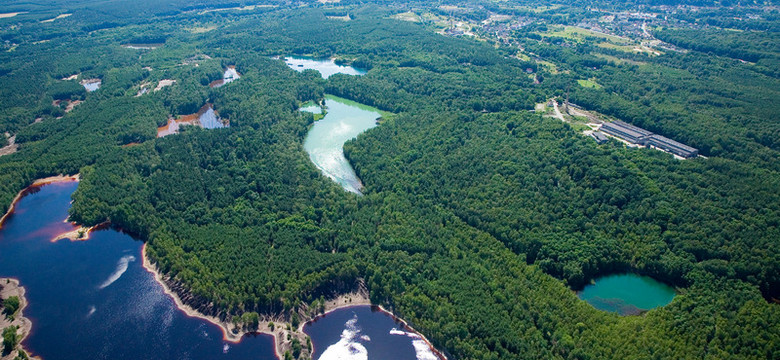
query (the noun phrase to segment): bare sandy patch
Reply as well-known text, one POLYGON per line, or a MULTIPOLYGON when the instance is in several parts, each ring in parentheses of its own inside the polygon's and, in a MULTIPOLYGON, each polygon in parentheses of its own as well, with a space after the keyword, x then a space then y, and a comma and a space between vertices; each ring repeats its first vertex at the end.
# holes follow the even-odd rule
POLYGON ((348 15, 343 15, 345 16, 326 16, 326 18, 333 20, 350 21, 351 19, 352 18, 348 15))
POLYGON ((149 92, 150 83, 144 82, 146 83, 142 83, 139 87, 139 89, 135 97, 139 97, 149 92))
MULTIPOLYGON (((91 227, 78 226, 74 223, 70 223, 77 227, 74 230, 63 233, 56 236, 49 241, 55 242, 66 239, 72 241, 84 241, 89 240, 91 232, 107 228, 110 224, 109 222, 105 222, 91 227)), ((69 222, 66 219, 65 222, 69 222)))
POLYGON ((67 104, 66 105, 65 109, 64 109, 66 113, 71 112, 75 107, 79 105, 83 102, 80 100, 56 100, 52 102, 52 106, 58 107, 63 103, 67 104))
POLYGON ((284 318, 279 316, 260 314, 259 326, 256 331, 245 331, 226 321, 215 316, 205 315, 191 306, 183 302, 178 293, 172 290, 170 284, 176 281, 160 273, 158 267, 146 256, 146 244, 143 245, 142 251, 143 267, 153 275, 155 279, 162 287, 165 293, 171 297, 179 310, 191 317, 200 318, 216 325, 222 330, 224 340, 233 343, 239 342, 245 334, 261 333, 273 336, 276 354, 279 359, 283 358, 282 354, 291 349, 293 339, 298 339, 302 344, 306 344, 306 335, 302 329, 306 323, 318 317, 341 308, 360 305, 371 305, 365 285, 361 282, 356 291, 327 300, 323 307, 324 311, 320 313, 306 307, 301 308, 298 313, 302 321, 297 329, 289 330, 291 324, 284 318), (274 324, 272 330, 270 323, 274 324))
POLYGON ((4 147, 0 148, 0 156, 9 155, 18 151, 19 145, 15 143, 15 141, 16 135, 8 137, 8 143, 9 144, 4 147))
POLYGON ((176 80, 168 79, 164 79, 159 81, 157 86, 155 87, 154 92, 155 92, 159 91, 165 87, 170 86, 176 83, 176 80))
POLYGON ((14 17, 20 14, 24 14, 28 12, 12 12, 10 13, 0 13, 0 19, 5 18, 9 18, 14 17))
POLYGON ((41 23, 48 23, 53 22, 56 20, 66 18, 72 15, 73 14, 67 13, 65 14, 61 14, 54 18, 49 19, 41 21, 41 23))

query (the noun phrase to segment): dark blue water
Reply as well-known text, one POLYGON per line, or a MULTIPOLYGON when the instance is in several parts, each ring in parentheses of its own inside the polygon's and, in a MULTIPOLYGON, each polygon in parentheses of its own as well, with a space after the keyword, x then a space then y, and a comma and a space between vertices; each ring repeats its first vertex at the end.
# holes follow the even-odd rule
POLYGON ((141 242, 114 230, 105 230, 92 233, 89 240, 77 242, 64 240, 54 243, 50 241, 56 235, 74 228, 65 222, 71 194, 78 187, 76 182, 47 184, 20 200, 14 213, 0 230, 0 276, 18 278, 26 289, 29 304, 24 312, 33 322, 32 334, 24 341, 25 348, 46 360, 71 359, 275 359, 272 337, 263 335, 247 336, 238 344, 229 344, 223 341, 221 331, 217 326, 196 318, 192 318, 177 310, 174 303, 141 265, 141 242))
POLYGON ((403 325, 396 321, 389 315, 370 306, 356 306, 336 310, 313 322, 304 325, 304 332, 310 336, 314 347, 314 360, 357 360, 361 359, 380 360, 438 360, 427 344, 417 334, 406 331, 403 325))

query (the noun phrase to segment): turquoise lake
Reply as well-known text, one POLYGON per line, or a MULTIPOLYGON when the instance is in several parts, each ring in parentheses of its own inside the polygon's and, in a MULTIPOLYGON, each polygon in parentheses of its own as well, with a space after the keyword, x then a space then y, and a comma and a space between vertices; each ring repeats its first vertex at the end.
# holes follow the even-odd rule
POLYGON ((594 284, 589 285, 579 292, 578 296, 596 308, 605 311, 615 312, 621 315, 632 315, 639 314, 644 311, 669 304, 676 294, 674 288, 648 277, 634 274, 619 274, 606 276, 596 279, 594 284))

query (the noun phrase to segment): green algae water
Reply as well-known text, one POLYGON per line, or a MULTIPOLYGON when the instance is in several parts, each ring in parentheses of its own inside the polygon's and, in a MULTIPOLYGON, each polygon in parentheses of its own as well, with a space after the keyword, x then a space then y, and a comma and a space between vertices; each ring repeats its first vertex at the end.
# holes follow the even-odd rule
POLYGON ((578 295, 581 299, 586 301, 599 310, 615 312, 621 315, 635 315, 647 310, 666 305, 671 302, 676 293, 673 288, 649 277, 632 274, 620 274, 607 276, 596 279, 594 284, 586 286, 578 295))
POLYGON ((343 148, 344 143, 354 138, 363 132, 376 126, 376 120, 382 116, 381 112, 374 108, 351 101, 328 95, 325 102, 327 113, 323 119, 316 122, 309 131, 304 142, 304 147, 316 167, 325 175, 341 185, 346 190, 360 195, 362 185, 353 168, 344 155, 343 148))

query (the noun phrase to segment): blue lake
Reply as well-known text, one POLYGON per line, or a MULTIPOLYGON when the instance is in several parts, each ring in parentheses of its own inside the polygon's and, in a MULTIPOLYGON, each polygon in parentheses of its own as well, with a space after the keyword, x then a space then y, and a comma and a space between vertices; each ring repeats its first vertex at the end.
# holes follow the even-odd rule
POLYGON ((200 319, 189 317, 177 309, 173 301, 141 264, 142 243, 125 234, 112 230, 93 231, 89 240, 73 242, 64 239, 52 244, 51 239, 60 233, 73 230, 73 226, 65 222, 72 192, 76 189, 78 182, 61 182, 42 186, 20 200, 14 212, 0 230, 0 277, 17 277, 25 288, 29 306, 23 311, 33 324, 32 334, 22 343, 30 352, 46 360, 71 359, 275 359, 272 337, 264 335, 248 335, 238 344, 223 342, 221 330, 216 326, 200 319))
MULTIPOLYGON (((74 226, 65 221, 72 194, 79 184, 75 180, 34 187, 16 204, 16 208, 0 229, 0 277, 16 277, 26 289, 27 306, 23 312, 33 323, 32 331, 22 344, 30 353, 46 360, 69 359, 257 359, 276 360, 272 336, 265 335, 245 335, 239 344, 224 342, 220 328, 206 321, 188 316, 176 308, 175 303, 142 265, 142 243, 123 233, 110 229, 92 232, 86 241, 50 241, 60 234, 74 230, 74 226)), ((303 330, 312 337, 316 359, 403 359, 433 360, 437 358, 420 336, 407 330, 389 315, 369 306, 357 306, 336 310, 306 325, 303 330)))
POLYGON ((355 306, 336 310, 304 326, 304 332, 311 337, 314 349, 313 360, 358 360, 362 359, 377 360, 437 360, 438 358, 431 350, 430 346, 417 334, 404 329, 404 325, 386 313, 370 306, 355 306))

